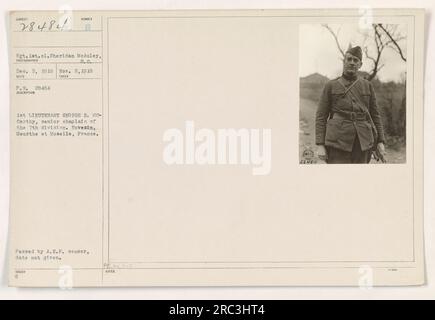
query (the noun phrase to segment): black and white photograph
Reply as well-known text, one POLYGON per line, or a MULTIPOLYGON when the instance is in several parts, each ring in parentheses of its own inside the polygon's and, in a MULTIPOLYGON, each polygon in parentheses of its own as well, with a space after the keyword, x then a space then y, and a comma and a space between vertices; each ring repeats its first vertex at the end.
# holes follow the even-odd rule
POLYGON ((393 24, 373 23, 368 25, 350 24, 306 24, 300 26, 300 102, 299 155, 301 164, 365 164, 406 163, 406 126, 407 24, 393 24))

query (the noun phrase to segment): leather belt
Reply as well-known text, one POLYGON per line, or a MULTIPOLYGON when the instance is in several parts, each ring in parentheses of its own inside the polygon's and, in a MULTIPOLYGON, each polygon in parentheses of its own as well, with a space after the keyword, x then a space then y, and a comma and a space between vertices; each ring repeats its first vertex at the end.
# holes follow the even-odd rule
POLYGON ((348 112, 340 111, 338 112, 333 112, 332 119, 337 119, 353 121, 367 121, 368 119, 368 117, 366 113, 360 112, 348 112))

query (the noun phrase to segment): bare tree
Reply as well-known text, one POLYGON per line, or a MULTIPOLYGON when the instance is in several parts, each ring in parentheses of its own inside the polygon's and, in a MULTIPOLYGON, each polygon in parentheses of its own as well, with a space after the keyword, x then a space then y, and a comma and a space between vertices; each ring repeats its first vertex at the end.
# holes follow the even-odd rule
POLYGON ((339 40, 338 37, 340 31, 340 27, 335 33, 332 29, 328 24, 322 24, 322 26, 328 30, 333 37, 337 46, 338 50, 341 55, 341 60, 344 60, 345 54, 344 50, 342 48, 339 40))
MULTIPOLYGON (((371 40, 369 45, 366 40, 362 49, 366 58, 371 61, 372 67, 366 80, 372 81, 384 66, 381 60, 382 54, 387 47, 399 53, 399 54, 406 63, 406 59, 398 42, 406 38, 398 32, 398 25, 394 25, 372 24, 372 34, 366 37, 371 40)), ((332 35, 342 59, 344 59, 345 53, 339 39, 339 28, 336 32, 327 24, 321 25, 332 35)))
MULTIPOLYGON (((389 48, 390 48, 398 53, 401 59, 406 63, 407 59, 399 42, 406 38, 398 31, 398 25, 387 25, 379 24, 379 27, 382 31, 388 38, 391 42, 390 41, 389 48)), ((403 141, 406 141, 406 90, 404 90, 400 106, 399 106, 397 123, 396 126, 396 134, 403 137, 403 141)), ((406 76, 401 75, 401 82, 405 84, 406 89, 406 76)))
POLYGON ((398 43, 406 38, 399 32, 398 31, 398 25, 388 25, 378 24, 379 27, 391 41, 389 45, 390 48, 398 53, 401 58, 405 63, 407 60, 400 45, 398 43))
POLYGON ((363 50, 366 58, 372 61, 372 69, 369 73, 368 80, 370 81, 375 78, 377 74, 384 66, 384 64, 381 64, 381 57, 383 52, 387 45, 383 36, 379 31, 379 26, 373 23, 373 35, 372 37, 375 49, 375 54, 373 55, 369 53, 369 47, 365 46, 363 50))

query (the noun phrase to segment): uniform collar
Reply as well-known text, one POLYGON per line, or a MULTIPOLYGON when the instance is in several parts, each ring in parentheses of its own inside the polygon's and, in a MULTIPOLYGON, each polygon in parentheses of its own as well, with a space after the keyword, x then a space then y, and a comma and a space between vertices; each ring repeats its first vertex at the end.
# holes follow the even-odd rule
POLYGON ((348 85, 353 83, 358 79, 358 75, 353 76, 355 77, 351 77, 345 76, 343 73, 341 77, 344 81, 345 85, 348 85))

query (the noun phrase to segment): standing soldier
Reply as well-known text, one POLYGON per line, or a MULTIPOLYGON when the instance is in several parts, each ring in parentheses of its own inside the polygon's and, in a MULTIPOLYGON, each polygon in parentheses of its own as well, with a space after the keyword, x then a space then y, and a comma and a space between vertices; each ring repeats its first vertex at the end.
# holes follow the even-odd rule
POLYGON ((358 76, 357 72, 362 67, 362 49, 357 46, 349 49, 345 55, 343 65, 343 73, 341 77, 330 81, 325 85, 316 114, 316 138, 317 152, 320 159, 329 163, 368 163, 371 158, 372 150, 375 150, 375 156, 385 163, 384 131, 376 100, 373 85, 369 81, 358 76))

